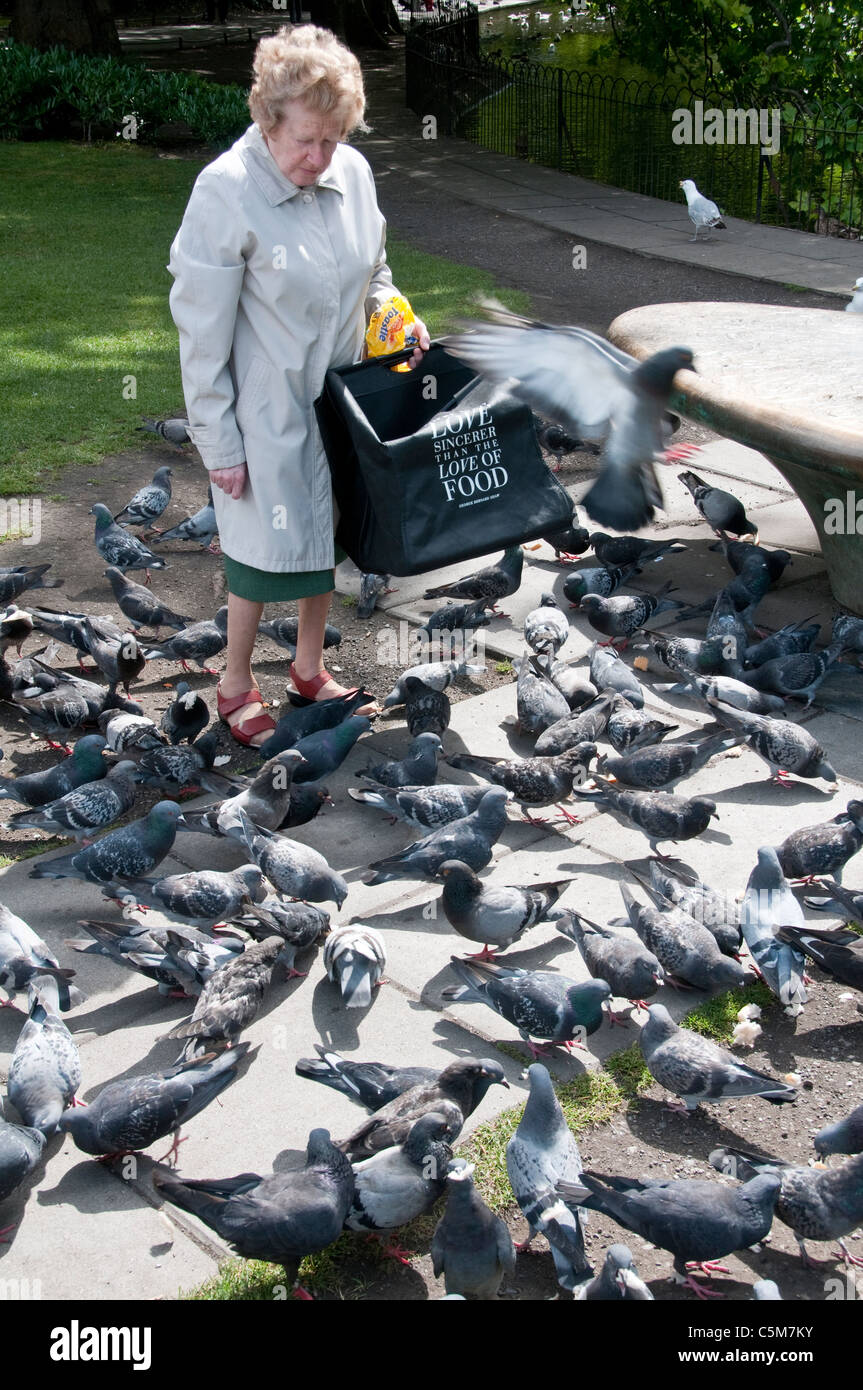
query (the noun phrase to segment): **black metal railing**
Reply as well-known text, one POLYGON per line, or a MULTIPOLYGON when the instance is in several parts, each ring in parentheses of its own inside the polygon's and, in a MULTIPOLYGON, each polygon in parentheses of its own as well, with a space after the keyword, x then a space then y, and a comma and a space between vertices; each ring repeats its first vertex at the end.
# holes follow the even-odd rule
POLYGON ((492 150, 650 196, 680 201, 680 180, 690 178, 730 216, 856 239, 863 235, 863 126, 858 109, 828 114, 812 108, 797 110, 785 99, 766 100, 762 93, 752 108, 741 107, 726 94, 623 79, 513 59, 485 57, 480 51, 478 12, 466 5, 462 12, 435 25, 412 26, 406 37, 406 100, 416 114, 436 116, 440 134, 465 138, 492 150))

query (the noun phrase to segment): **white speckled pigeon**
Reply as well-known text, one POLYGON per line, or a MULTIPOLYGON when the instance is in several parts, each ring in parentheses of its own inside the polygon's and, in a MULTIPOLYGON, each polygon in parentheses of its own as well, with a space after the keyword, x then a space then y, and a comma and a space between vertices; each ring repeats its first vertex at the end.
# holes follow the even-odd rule
POLYGON ((386 961, 386 949, 382 933, 360 923, 353 923, 335 929, 329 933, 324 947, 323 962, 329 979, 338 984, 346 1008, 367 1008, 372 1002, 372 990, 381 983, 386 961))

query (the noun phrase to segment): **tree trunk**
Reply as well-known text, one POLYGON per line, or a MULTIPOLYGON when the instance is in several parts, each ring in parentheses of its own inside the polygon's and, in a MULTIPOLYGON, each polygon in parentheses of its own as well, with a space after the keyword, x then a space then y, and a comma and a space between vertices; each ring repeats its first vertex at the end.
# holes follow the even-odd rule
POLYGON ((121 56, 121 48, 112 12, 111 0, 33 0, 15 0, 10 33, 13 40, 44 50, 56 44, 81 53, 121 56))

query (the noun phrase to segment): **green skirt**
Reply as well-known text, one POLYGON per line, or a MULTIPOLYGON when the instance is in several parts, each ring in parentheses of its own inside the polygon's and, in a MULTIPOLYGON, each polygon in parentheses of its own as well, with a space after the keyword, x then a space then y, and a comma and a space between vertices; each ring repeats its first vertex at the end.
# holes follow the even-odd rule
MULTIPOLYGON (((295 572, 273 572, 260 570, 236 561, 223 555, 227 585, 229 593, 244 599, 257 602, 277 602, 294 600, 331 592, 335 586, 333 569, 295 572)), ((335 565, 347 558, 346 553, 339 545, 335 544, 335 565)))

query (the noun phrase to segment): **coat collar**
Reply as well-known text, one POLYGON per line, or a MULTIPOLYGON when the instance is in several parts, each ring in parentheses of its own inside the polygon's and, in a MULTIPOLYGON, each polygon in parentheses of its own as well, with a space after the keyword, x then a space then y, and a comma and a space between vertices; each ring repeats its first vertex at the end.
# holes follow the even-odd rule
MULTIPOLYGON (((247 172, 268 202, 274 206, 293 198, 302 190, 281 172, 272 157, 257 124, 253 124, 247 130, 236 146, 239 157, 247 172)), ((332 189, 344 196, 346 190, 340 167, 340 149, 337 149, 330 164, 318 181, 316 187, 332 189)))

